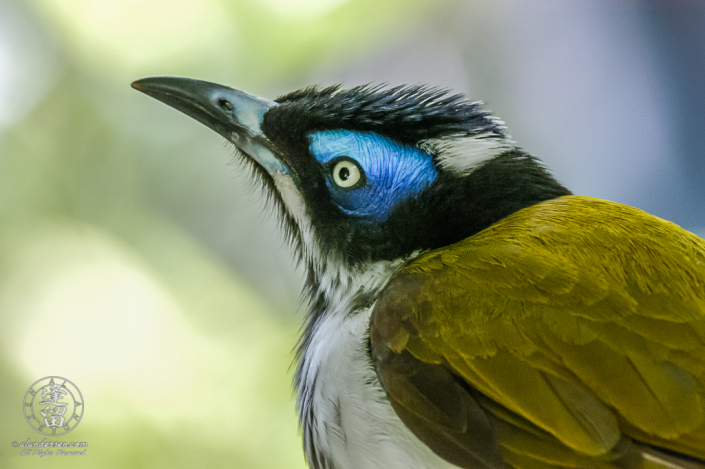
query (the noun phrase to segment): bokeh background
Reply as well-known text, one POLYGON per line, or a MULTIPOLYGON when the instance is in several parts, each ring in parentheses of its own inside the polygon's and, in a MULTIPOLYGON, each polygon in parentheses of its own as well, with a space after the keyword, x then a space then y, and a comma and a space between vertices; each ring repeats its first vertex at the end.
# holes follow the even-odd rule
POLYGON ((270 98, 310 84, 423 83, 446 87, 480 101, 506 122, 519 145, 542 159, 573 192, 635 205, 703 235, 705 224, 705 2, 675 0, 610 2, 409 0, 0 0, 0 467, 211 468, 304 468, 290 384, 292 353, 302 315, 297 296, 303 282, 272 217, 230 150, 214 132, 128 87, 134 79, 150 75, 180 75, 220 82, 270 98), (20 456, 12 441, 43 440, 24 420, 21 403, 30 384, 47 375, 65 376, 76 384, 85 397, 85 415, 75 431, 53 440, 89 442, 88 452, 82 457, 20 456))

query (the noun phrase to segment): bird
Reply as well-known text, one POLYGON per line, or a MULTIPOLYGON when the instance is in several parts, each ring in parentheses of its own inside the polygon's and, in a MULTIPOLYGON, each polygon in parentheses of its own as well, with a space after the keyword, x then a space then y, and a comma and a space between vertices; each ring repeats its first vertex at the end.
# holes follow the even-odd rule
POLYGON ((429 85, 310 86, 270 100, 218 84, 188 78, 157 76, 134 81, 131 86, 195 119, 229 140, 260 182, 305 273, 304 297, 308 308, 297 349, 294 383, 305 457, 311 469, 545 469, 558 468, 669 469, 705 467, 705 241, 677 225, 630 206, 572 193, 537 159, 516 145, 503 122, 463 95, 429 85))

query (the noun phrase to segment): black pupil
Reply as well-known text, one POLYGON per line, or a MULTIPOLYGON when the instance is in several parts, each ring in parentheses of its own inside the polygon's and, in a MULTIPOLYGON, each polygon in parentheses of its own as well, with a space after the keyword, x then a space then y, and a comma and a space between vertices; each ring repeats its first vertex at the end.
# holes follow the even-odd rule
POLYGON ((349 168, 345 167, 344 167, 339 170, 339 177, 342 181, 346 181, 350 176, 350 172, 349 168))

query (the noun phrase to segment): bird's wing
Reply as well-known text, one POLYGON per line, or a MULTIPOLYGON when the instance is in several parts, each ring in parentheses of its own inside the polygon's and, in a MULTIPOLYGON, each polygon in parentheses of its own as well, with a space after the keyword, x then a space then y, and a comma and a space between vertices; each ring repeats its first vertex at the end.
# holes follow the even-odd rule
POLYGON ((511 466, 524 468, 575 467, 618 459, 623 467, 634 454, 634 439, 646 453, 656 447, 650 460, 681 454, 705 460, 705 241, 669 222, 624 205, 578 196, 566 196, 521 210, 462 242, 422 255, 405 266, 390 281, 373 309, 370 328, 372 358, 379 378, 397 414, 418 437, 440 455, 462 467, 502 467, 502 458, 511 466))

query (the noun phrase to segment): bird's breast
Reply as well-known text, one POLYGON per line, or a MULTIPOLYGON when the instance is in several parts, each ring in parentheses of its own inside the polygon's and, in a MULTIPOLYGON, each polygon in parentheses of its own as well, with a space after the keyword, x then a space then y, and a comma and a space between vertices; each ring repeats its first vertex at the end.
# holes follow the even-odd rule
POLYGON ((368 325, 372 307, 354 315, 325 316, 319 319, 299 367, 300 383, 298 398, 307 457, 312 468, 349 469, 383 468, 395 469, 455 468, 436 455, 413 435, 396 416, 375 374, 368 352, 368 325))

